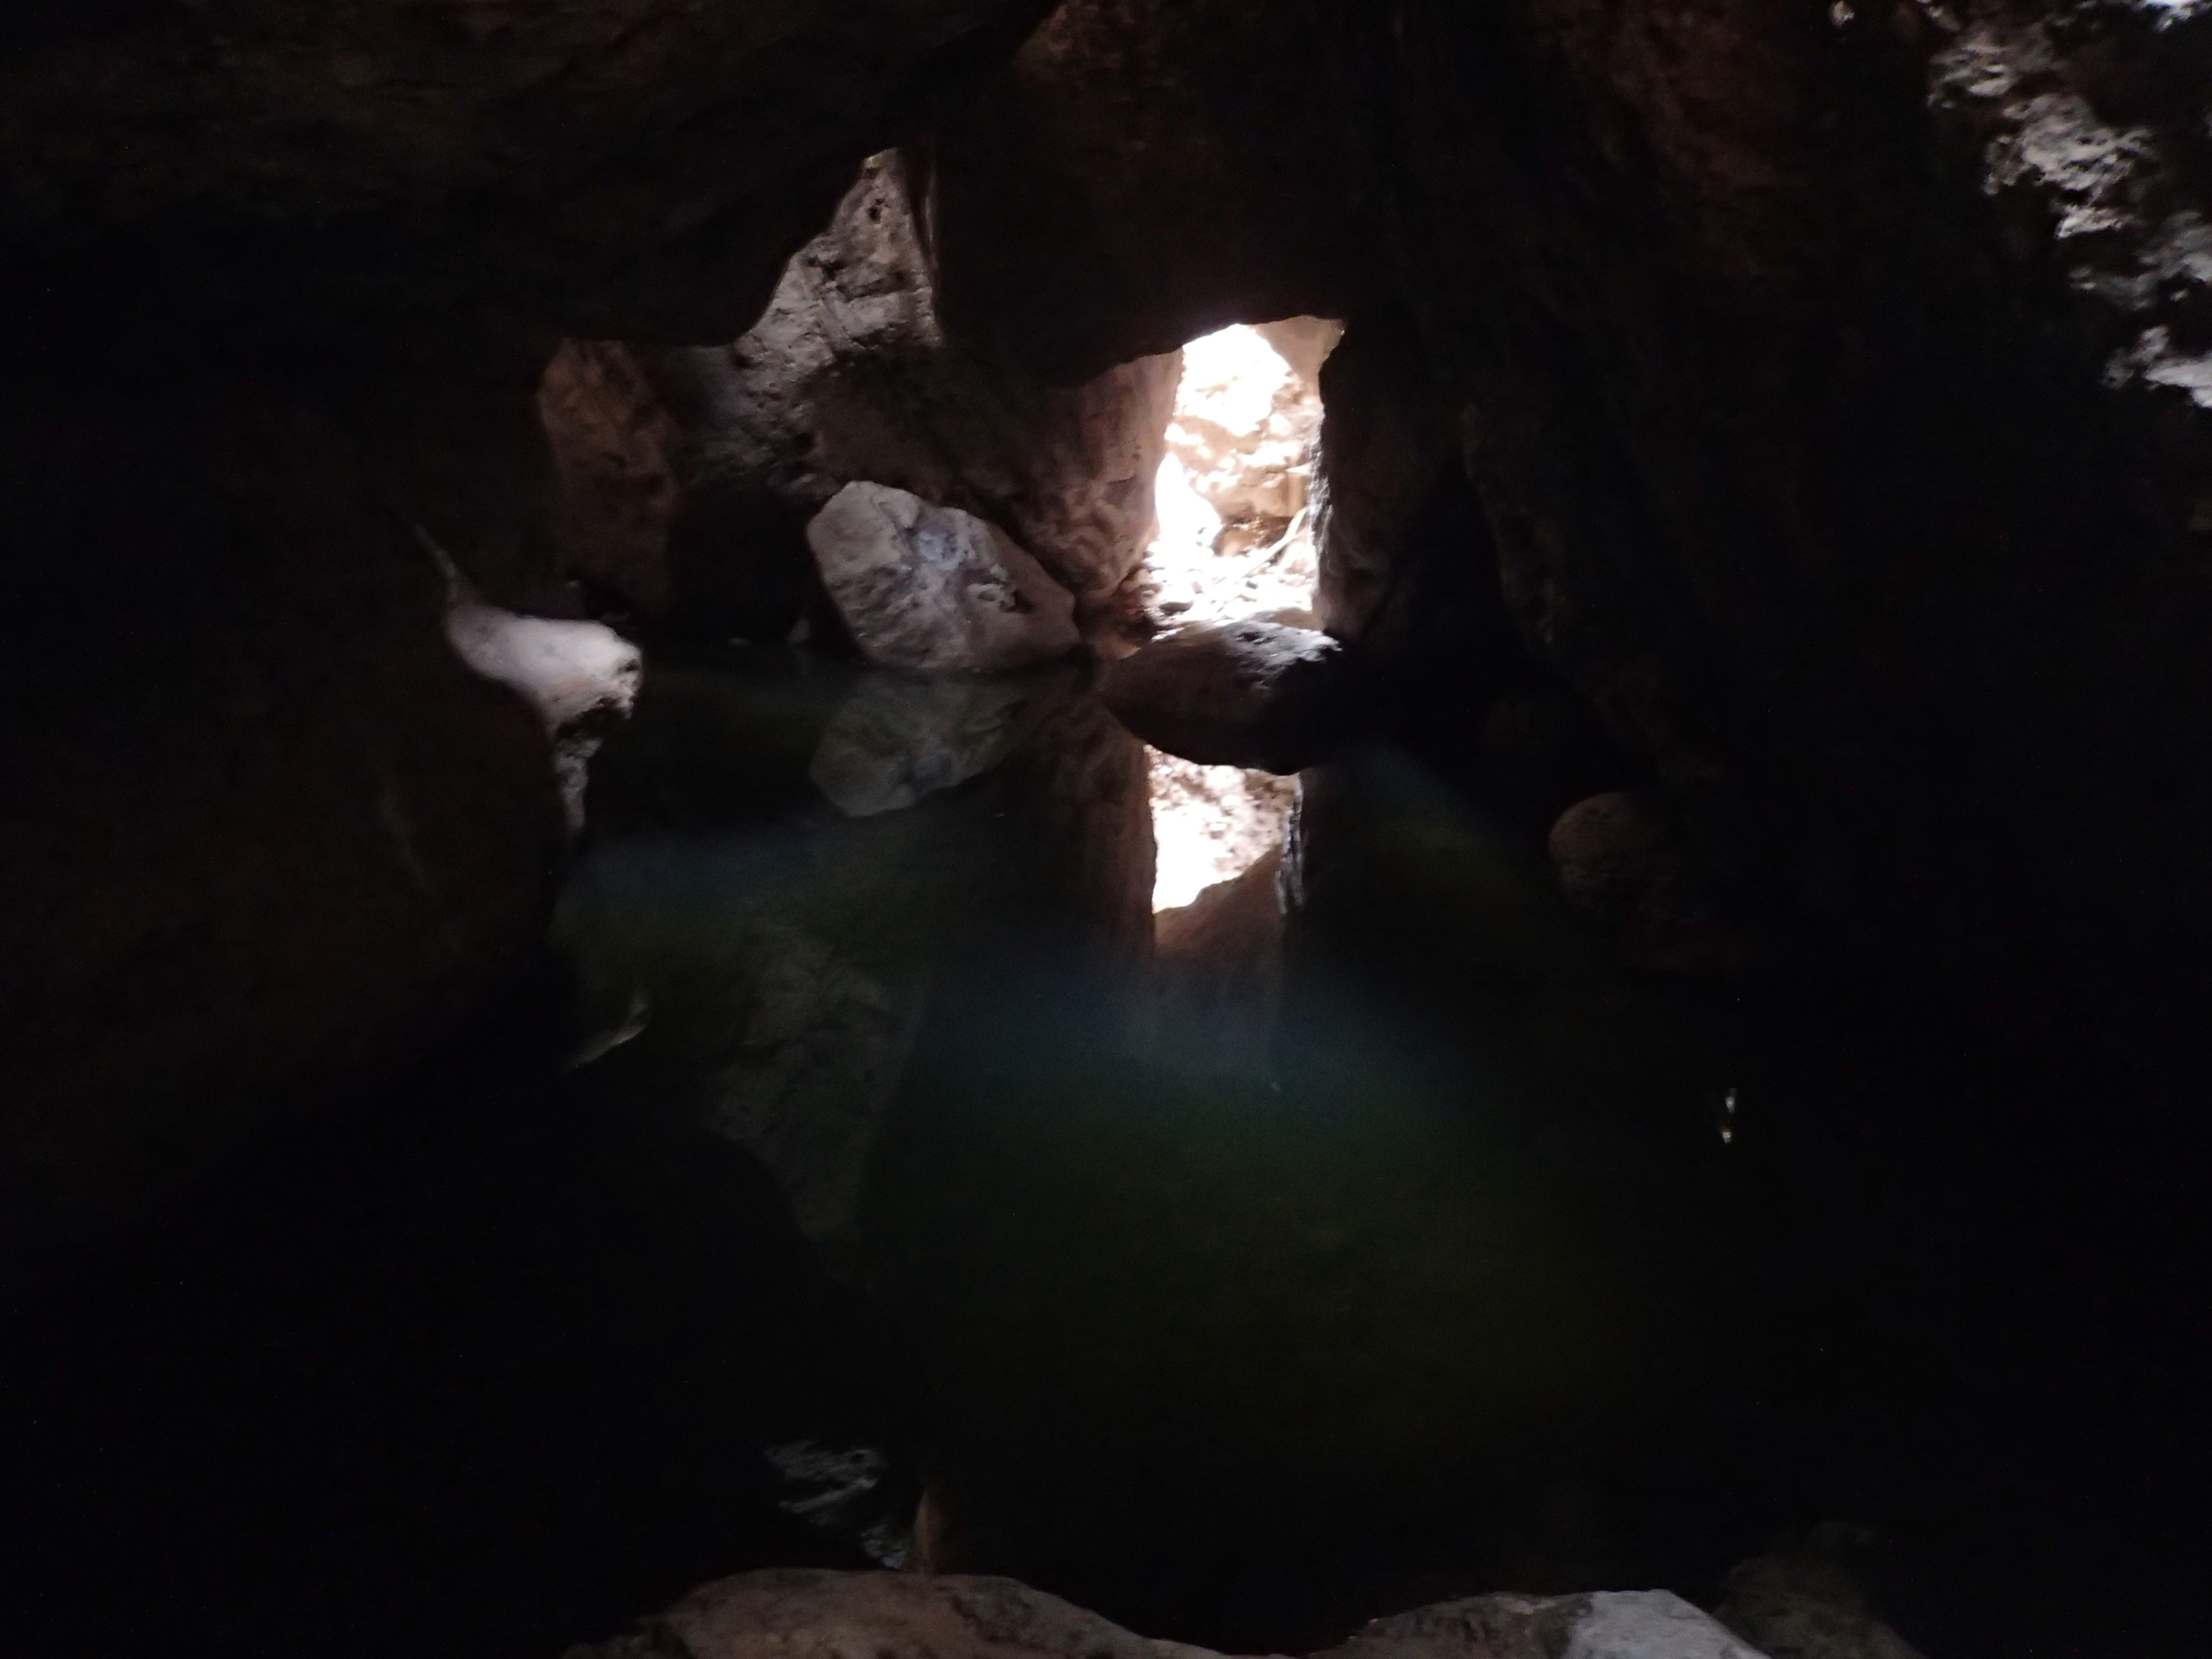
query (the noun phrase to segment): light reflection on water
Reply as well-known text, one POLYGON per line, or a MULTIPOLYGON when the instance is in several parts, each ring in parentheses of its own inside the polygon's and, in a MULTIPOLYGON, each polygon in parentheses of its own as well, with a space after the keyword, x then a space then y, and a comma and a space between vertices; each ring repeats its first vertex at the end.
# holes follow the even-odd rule
MULTIPOLYGON (((1224 1550, 1287 1550, 1363 1505, 1375 1526, 1416 1516, 1503 1516, 1533 1490, 1581 1479, 1664 1409, 1695 1348, 1709 1124, 1693 1062, 1658 1014, 1592 961, 1532 875, 1417 767, 1384 754, 1309 780, 1308 832, 1339 866, 1290 930, 1279 1031, 1249 1059, 1224 1064, 1209 1025, 1161 1008, 1128 918, 1150 918, 1143 753, 1066 687, 993 765, 886 761, 883 775, 951 780, 907 805, 848 816, 803 781, 822 776, 821 749, 788 742, 783 807, 741 825, 666 821, 598 841, 566 887, 556 930, 604 1028, 650 1010, 644 1030, 605 1062, 764 1161, 832 1269, 867 1291, 909 1356, 922 1455, 961 1559, 1101 1596, 1171 1557, 1194 1572, 1224 1550)), ((872 725, 932 755, 947 745, 879 714, 872 725)), ((792 719, 788 684, 761 699, 765 720, 792 719)), ((902 706, 966 709, 976 698, 926 693, 902 706)), ((806 717, 817 733, 837 728, 833 697, 806 717)), ((741 688, 719 715, 725 732, 746 723, 741 688)), ((657 743, 650 692, 634 748, 657 743)), ((645 818, 611 790, 607 818, 645 818)))

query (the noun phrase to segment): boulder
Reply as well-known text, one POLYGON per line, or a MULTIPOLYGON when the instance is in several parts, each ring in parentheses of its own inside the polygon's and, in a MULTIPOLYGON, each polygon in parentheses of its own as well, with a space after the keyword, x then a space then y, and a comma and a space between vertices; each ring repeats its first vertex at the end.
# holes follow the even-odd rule
MULTIPOLYGON (((1042 1592, 1004 1578, 783 1570, 751 1572, 705 1586, 629 1636, 570 1650, 565 1659, 786 1659, 793 1654, 866 1653, 873 1659, 1217 1659, 1208 1649, 1142 1638, 1042 1592)), ((1656 1590, 1552 1597, 1495 1594, 1439 1604, 1374 1622, 1314 1659, 1765 1659, 1719 1624, 1671 1593, 1656 1590)))
POLYGON ((788 1659, 788 1655, 819 1653, 867 1654, 871 1659, 1212 1659, 1205 1649, 1147 1640, 1048 1594, 1007 1578, 777 1569, 749 1573, 707 1586, 627 1637, 570 1651, 565 1659, 788 1659))
POLYGON ((1342 733, 1351 710, 1343 649, 1329 635, 1256 617, 1233 623, 1197 626, 1170 633, 1111 665, 1103 674, 1100 694, 1118 718, 1156 749, 1202 764, 1241 766, 1279 773, 1294 772, 1320 758, 1342 733))
POLYGON ((838 492, 809 525, 807 536, 826 588, 863 653, 879 665, 926 672, 999 671, 1028 667, 1067 655, 1079 644, 1071 597, 999 528, 958 509, 934 506, 905 491, 872 483, 853 483, 838 492))
POLYGON ((1724 920, 1701 881, 1677 824, 1658 803, 1632 792, 1611 791, 1589 797, 1563 812, 1549 832, 1548 850, 1563 892, 1572 906, 1615 936, 1631 964, 1649 972, 1722 975, 1743 970, 1752 955, 1749 939, 1724 920))
POLYGON ((643 657, 636 647, 600 623, 524 615, 472 600, 464 600, 449 606, 446 633, 457 653, 477 674, 516 691, 536 710, 553 744, 555 767, 571 832, 583 829, 588 763, 612 726, 631 713, 643 674, 643 657))

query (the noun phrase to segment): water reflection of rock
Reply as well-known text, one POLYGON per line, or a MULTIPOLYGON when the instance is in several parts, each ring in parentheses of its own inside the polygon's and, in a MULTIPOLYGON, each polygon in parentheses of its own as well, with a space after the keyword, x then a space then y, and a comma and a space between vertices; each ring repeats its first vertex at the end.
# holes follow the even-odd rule
MULTIPOLYGON (((805 1235, 841 1256, 855 1244, 871 1148, 892 1106, 933 983, 974 953, 1038 948, 1134 960, 1149 937, 1150 848, 1141 749, 1062 672, 1014 678, 936 680, 872 672, 855 684, 822 724, 795 726, 794 708, 819 703, 820 674, 796 660, 744 677, 687 670, 681 698, 647 695, 622 745, 647 757, 698 742, 702 703, 714 688, 713 745, 726 749, 750 714, 774 740, 739 749, 777 756, 800 777, 766 783, 772 817, 674 822, 657 792, 649 812, 609 798, 604 819, 641 828, 595 845, 567 884, 555 927, 596 1028, 618 1031, 646 1010, 643 1028, 608 1060, 652 1079, 649 1089, 760 1160, 778 1179, 805 1235), (788 741, 807 728, 820 733, 809 754, 788 741), (654 729, 660 719, 682 723, 679 735, 654 729)), ((629 777, 619 751, 609 776, 629 777)))
POLYGON ((1041 677, 929 679, 881 672, 865 678, 832 718, 810 767, 810 779, 849 817, 867 817, 910 806, 926 795, 964 783, 1003 762, 1042 718, 1052 703, 1069 695, 1073 679, 1067 672, 1041 677))

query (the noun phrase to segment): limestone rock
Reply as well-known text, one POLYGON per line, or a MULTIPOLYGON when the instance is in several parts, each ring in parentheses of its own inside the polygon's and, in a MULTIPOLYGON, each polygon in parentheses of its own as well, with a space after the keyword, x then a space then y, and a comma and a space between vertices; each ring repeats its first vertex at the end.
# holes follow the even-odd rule
POLYGON ((928 148, 926 188, 942 311, 955 336, 996 345, 1054 380, 1078 380, 1141 355, 1168 351, 1228 324, 1303 316, 1350 318, 1388 283, 1387 235, 1379 216, 1387 142, 1363 116, 1365 90, 1352 82, 1364 51, 1341 0, 1304 0, 1256 10, 1245 0, 1070 0, 1032 35, 983 95, 949 112, 928 148))
POLYGON ((595 1646, 572 1648, 566 1659, 789 1659, 817 1653, 865 1654, 872 1659, 1211 1659, 1206 1650, 1144 1639, 1040 1591, 1006 1578, 785 1570, 753 1572, 710 1585, 647 1624, 643 1632, 595 1646))
MULTIPOLYGON (((873 1659, 1217 1659, 1209 1650, 1137 1636, 1056 1598, 1008 1578, 780 1570, 749 1573, 707 1586, 632 1635, 570 1651, 565 1659, 781 1659, 814 1653, 867 1653, 873 1659)), ((1647 1591, 1545 1597, 1496 1594, 1443 1603, 1372 1622, 1345 1643, 1314 1659, 1766 1659, 1724 1627, 1670 1592, 1647 1591)))
POLYGON ((469 600, 449 607, 446 633, 456 651, 474 672, 521 695, 539 713, 553 742, 555 766, 571 831, 582 830, 588 764, 610 728, 632 710, 643 674, 643 659, 638 649, 609 628, 594 622, 526 616, 469 600))
POLYGON ((1373 1621, 1348 1641, 1315 1659, 1766 1659, 1720 1624, 1668 1591, 1602 1592, 1551 1598, 1502 1594, 1447 1602, 1373 1621))
POLYGON ((1349 713, 1350 695, 1341 647, 1326 634, 1255 618, 1231 624, 1189 627, 1165 635, 1108 668, 1100 693, 1118 718, 1156 748, 1190 761, 1291 773, 1319 758, 1340 733, 1349 713))
POLYGON ((887 142, 932 78, 941 81, 993 28, 1007 50, 1044 8, 1033 0, 779 0, 730 9, 662 0, 587 0, 548 9, 349 4, 302 10, 281 0, 244 0, 216 9, 142 4, 60 9, 51 27, 0 28, 0 249, 12 304, 105 305, 110 321, 205 309, 238 326, 287 326, 334 309, 461 311, 488 303, 527 310, 537 326, 594 336, 729 339, 757 316, 787 255, 818 227, 862 157, 887 142))
POLYGON ((650 381, 634 350, 614 342, 565 342, 545 369, 539 390, 540 414, 552 455, 554 482, 551 529, 567 573, 587 584, 588 590, 641 618, 658 621, 671 608, 668 539, 684 493, 683 430, 650 381))
POLYGON ((933 506, 904 491, 872 483, 853 483, 843 488, 810 524, 807 536, 829 592, 864 655, 881 665, 926 672, 989 672, 1028 667, 1066 655, 1079 644, 1071 596, 997 527, 957 509, 933 506))
POLYGON ((545 403, 562 493, 559 533, 572 570, 628 592, 657 582, 646 615, 687 626, 767 638, 788 629, 797 595, 789 573, 804 568, 803 522, 846 482, 887 483, 1001 525, 1087 608, 1102 603, 1133 568, 1152 532, 1153 492, 1179 367, 1173 353, 1114 365, 1081 385, 1052 385, 1006 360, 973 352, 943 329, 903 164, 892 153, 871 161, 822 231, 792 258, 764 314, 734 343, 687 349, 571 341, 548 372, 545 403))

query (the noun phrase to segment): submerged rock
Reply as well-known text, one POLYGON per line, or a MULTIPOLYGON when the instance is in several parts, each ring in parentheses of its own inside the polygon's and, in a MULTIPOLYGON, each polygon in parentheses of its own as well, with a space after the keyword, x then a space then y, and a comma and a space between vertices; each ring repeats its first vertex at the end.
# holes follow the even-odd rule
POLYGON ((1329 635, 1256 617, 1233 623, 1186 628, 1161 638, 1108 669, 1100 693, 1117 717, 1147 741, 1167 753, 1203 764, 1240 766, 1281 773, 1295 772, 1321 757, 1342 730, 1349 702, 1341 646, 1329 635))
POLYGON ((908 492, 871 483, 854 483, 839 491, 808 526, 808 538, 830 594, 864 654, 880 665, 925 672, 987 672, 1032 666, 1067 654, 1079 643, 1071 595, 998 528, 959 509, 933 506, 908 492))

